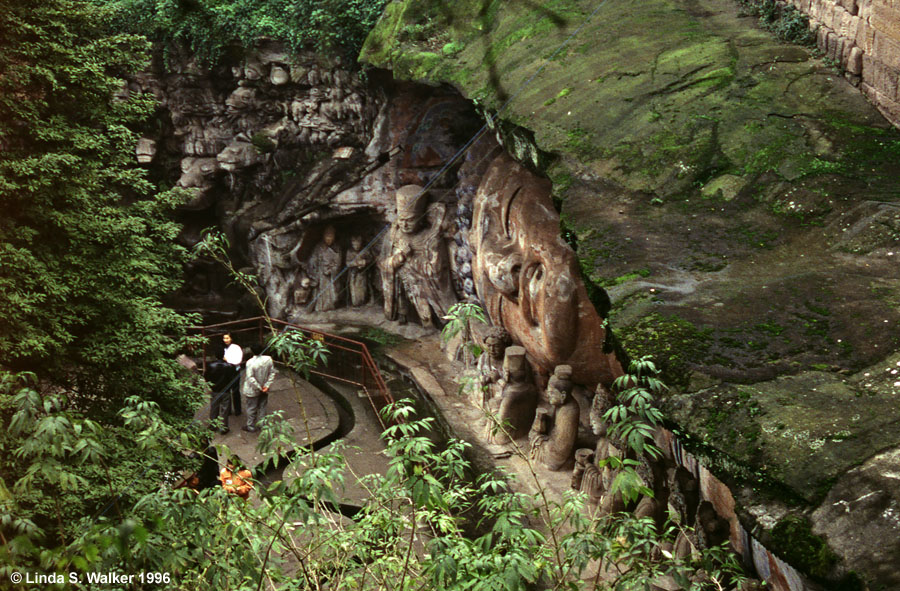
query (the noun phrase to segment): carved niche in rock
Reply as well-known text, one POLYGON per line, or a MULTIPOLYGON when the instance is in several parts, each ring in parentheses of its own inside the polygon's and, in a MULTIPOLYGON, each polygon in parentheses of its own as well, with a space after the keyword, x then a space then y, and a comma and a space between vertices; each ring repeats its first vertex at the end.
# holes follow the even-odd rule
POLYGON ((562 239, 559 232, 559 218, 550 198, 551 182, 533 174, 505 154, 500 154, 491 164, 475 195, 472 227, 469 238, 474 251, 472 266, 476 289, 493 323, 507 329, 515 340, 527 349, 530 357, 542 371, 548 373, 557 365, 565 364, 573 367, 573 379, 578 383, 592 386, 599 382, 608 384, 623 373, 621 366, 613 353, 604 353, 603 348, 606 337, 604 322, 590 301, 582 280, 574 252, 562 239))
POLYGON ((550 470, 560 470, 572 459, 579 426, 580 408, 572 393, 572 367, 567 365, 556 366, 547 389, 547 394, 550 404, 550 409, 538 409, 530 434, 532 458, 541 462, 550 470))
POLYGON ((457 300, 452 288, 447 243, 449 224, 446 213, 446 206, 442 203, 428 203, 422 187, 415 185, 407 185, 396 190, 397 219, 391 226, 380 263, 385 314, 388 319, 403 319, 406 315, 406 301, 412 304, 422 325, 428 327, 433 326, 433 317, 442 318, 457 300))
POLYGON ((499 424, 490 419, 487 426, 487 436, 491 443, 498 444, 508 443, 511 439, 517 439, 525 435, 534 416, 539 394, 533 382, 530 367, 526 359, 526 350, 516 345, 505 348, 503 364, 503 384, 500 398, 490 401, 489 406, 499 424))

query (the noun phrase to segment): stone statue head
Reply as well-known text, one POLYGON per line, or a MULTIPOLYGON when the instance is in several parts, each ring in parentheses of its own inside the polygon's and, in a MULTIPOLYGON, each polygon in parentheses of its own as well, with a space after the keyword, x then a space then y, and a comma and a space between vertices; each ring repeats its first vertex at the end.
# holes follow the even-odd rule
POLYGON ((604 416, 607 411, 615 405, 615 400, 611 392, 600 383, 597 387, 595 395, 593 398, 589 416, 591 426, 594 434, 599 435, 606 434, 607 426, 604 416))
POLYGON ((215 157, 223 170, 230 172, 257 164, 260 160, 260 155, 256 148, 244 134, 239 134, 215 157))
POLYGON ((492 327, 487 333, 484 339, 485 348, 488 354, 494 359, 500 359, 504 356, 504 351, 511 343, 511 339, 508 331, 501 327, 492 327))
POLYGON ((225 101, 226 112, 233 113, 242 112, 254 108, 257 104, 257 98, 256 89, 251 87, 241 86, 233 91, 225 101))
POLYGON ((527 380, 529 368, 526 357, 526 351, 523 347, 517 346, 510 346, 505 349, 503 368, 504 373, 510 382, 523 382, 527 380))
POLYGON ((185 188, 198 188, 203 189, 208 188, 211 184, 211 176, 218 170, 218 162, 216 158, 207 158, 185 157, 180 164, 182 174, 177 183, 178 186, 185 188))
POLYGON ((571 392, 572 384, 571 378, 572 374, 572 367, 568 365, 559 365, 554 370, 554 378, 553 382, 555 386, 548 389, 548 398, 550 403, 556 406, 564 404, 571 392))
POLYGON ((593 458, 594 454, 594 450, 586 448, 581 448, 576 450, 575 457, 576 465, 581 466, 585 466, 591 462, 593 458))
POLYGON ((560 236, 560 220, 550 198, 551 182, 533 174, 504 154, 492 160, 473 200, 473 219, 469 239, 475 253, 472 266, 476 290, 493 323, 507 329, 514 340, 526 348, 531 359, 547 372, 561 364, 572 365, 574 381, 583 384, 609 383, 623 372, 614 355, 602 352, 606 334, 603 321, 588 298, 574 252, 560 236))
POLYGON ((359 251, 362 247, 362 237, 358 235, 352 236, 350 241, 351 247, 354 251, 359 251))
POLYGON ((423 215, 427 204, 427 198, 423 191, 423 187, 416 185, 405 185, 397 190, 395 195, 397 210, 397 225, 401 232, 408 234, 414 234, 419 225, 419 222, 423 215))
POLYGON ((323 237, 323 241, 325 245, 330 247, 335 243, 336 237, 336 228, 332 225, 328 225, 324 231, 323 237))
POLYGON ((137 143, 135 151, 137 160, 141 164, 148 164, 154 159, 157 150, 156 141, 149 138, 140 138, 137 143))

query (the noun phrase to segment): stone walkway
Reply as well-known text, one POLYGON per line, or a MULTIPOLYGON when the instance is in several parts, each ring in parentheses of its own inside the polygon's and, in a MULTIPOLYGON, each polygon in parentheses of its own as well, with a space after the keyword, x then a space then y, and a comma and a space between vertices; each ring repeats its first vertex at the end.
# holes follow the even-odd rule
MULTIPOLYGON (((350 405, 355 419, 352 429, 341 439, 322 448, 317 453, 327 454, 336 453, 343 456, 347 467, 344 482, 344 487, 340 502, 353 507, 359 507, 368 496, 365 487, 358 482, 359 478, 372 474, 386 474, 388 467, 388 459, 384 454, 385 446, 381 439, 380 425, 368 400, 357 393, 357 389, 336 381, 328 382, 350 405)), ((286 481, 296 478, 297 474, 288 470, 283 476, 286 481)))
MULTIPOLYGON (((471 460, 477 470, 484 472, 499 468, 515 478, 516 488, 528 494, 537 494, 538 486, 527 463, 513 452, 513 444, 497 445, 489 443, 484 436, 487 420, 482 411, 460 392, 460 379, 465 371, 462 363, 449 361, 446 352, 442 349, 439 335, 432 334, 411 342, 407 342, 392 348, 386 352, 387 357, 395 363, 402 373, 406 373, 435 406, 449 426, 452 436, 466 441, 471 444, 471 460)), ((556 472, 548 470, 535 463, 534 470, 545 489, 560 497, 565 491, 570 490, 571 468, 556 472)), ((527 454, 530 448, 527 436, 515 441, 519 448, 527 454)))
MULTIPOLYGON (((336 404, 330 397, 303 379, 295 378, 296 389, 292 383, 289 374, 283 367, 278 366, 279 374, 270 390, 268 403, 267 414, 280 411, 293 429, 298 446, 305 446, 319 441, 334 434, 338 430, 340 418, 336 404), (309 434, 304 423, 300 403, 306 411, 309 428, 309 434)), ((266 459, 256 448, 259 433, 250 433, 240 429, 246 422, 246 412, 239 416, 230 416, 228 422, 230 430, 227 434, 215 434, 212 440, 213 445, 226 444, 232 452, 240 457, 247 467, 253 470, 266 459)), ((209 422, 209 403, 196 413, 195 418, 205 424, 209 422)))

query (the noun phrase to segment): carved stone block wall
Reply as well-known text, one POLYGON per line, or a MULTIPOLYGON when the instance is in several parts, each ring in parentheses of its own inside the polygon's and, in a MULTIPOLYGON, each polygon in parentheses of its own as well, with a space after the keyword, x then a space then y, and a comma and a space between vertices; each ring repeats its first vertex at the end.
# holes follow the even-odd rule
POLYGON ((900 126, 900 20, 900 3, 895 0, 787 0, 810 17, 810 25, 817 28, 817 47, 845 70, 847 78, 862 91, 894 126, 900 126))

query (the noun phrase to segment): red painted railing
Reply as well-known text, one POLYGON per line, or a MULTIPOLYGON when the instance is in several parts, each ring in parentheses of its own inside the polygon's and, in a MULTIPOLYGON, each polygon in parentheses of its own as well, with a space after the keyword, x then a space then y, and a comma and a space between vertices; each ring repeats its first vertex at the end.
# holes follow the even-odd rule
MULTIPOLYGON (((349 384, 359 387, 366 395, 382 427, 386 427, 381 415, 381 409, 394 400, 374 360, 365 343, 272 318, 272 323, 277 330, 292 330, 299 331, 308 338, 320 341, 325 345, 329 352, 325 366, 314 369, 310 373, 349 384)), ((211 339, 229 332, 236 344, 241 345, 241 335, 252 334, 257 342, 263 343, 270 332, 268 325, 264 317, 249 318, 205 326, 191 327, 190 331, 203 337, 203 369, 205 374, 206 367, 207 349, 211 339)))

